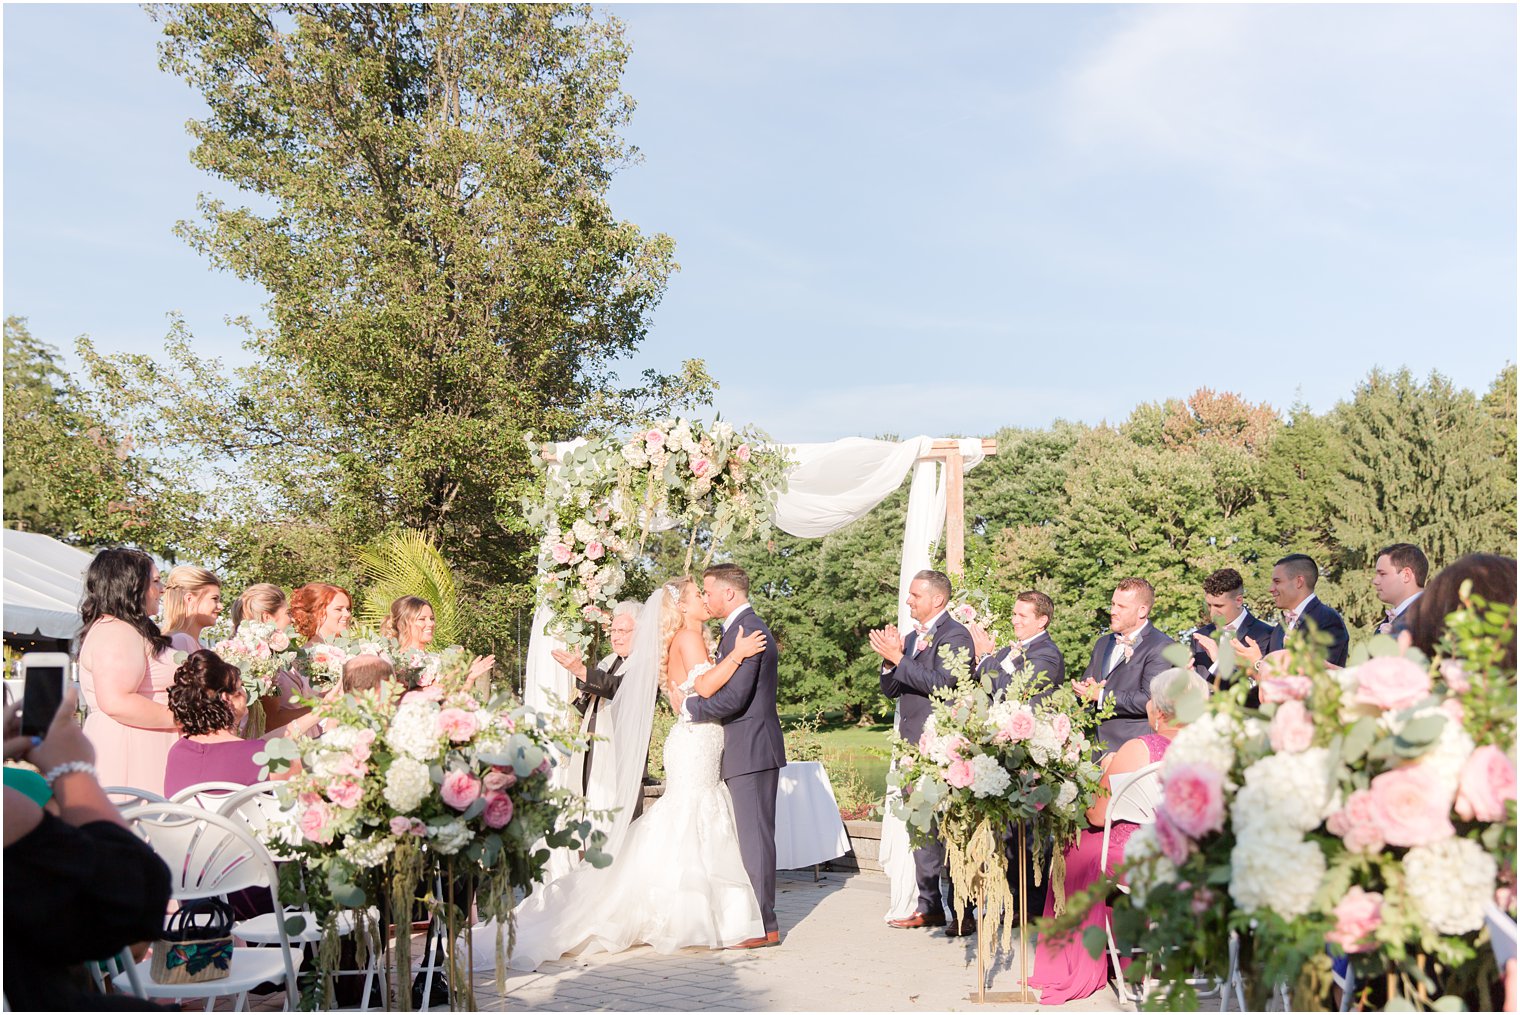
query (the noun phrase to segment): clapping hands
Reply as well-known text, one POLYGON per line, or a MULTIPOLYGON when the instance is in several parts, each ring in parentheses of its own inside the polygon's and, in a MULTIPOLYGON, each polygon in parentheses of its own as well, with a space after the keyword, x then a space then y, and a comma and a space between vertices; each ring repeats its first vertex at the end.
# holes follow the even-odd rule
POLYGON ((996 651, 997 646, 995 641, 989 632, 979 624, 973 622, 966 626, 972 637, 976 658, 980 659, 996 651))
POLYGON ((870 647, 890 665, 894 667, 901 662, 904 652, 903 639, 895 624, 888 624, 884 628, 870 630, 868 637, 870 647))
POLYGON ((1080 697, 1088 701, 1097 702, 1105 685, 1105 681, 1090 679, 1077 680, 1072 684, 1073 688, 1080 697))

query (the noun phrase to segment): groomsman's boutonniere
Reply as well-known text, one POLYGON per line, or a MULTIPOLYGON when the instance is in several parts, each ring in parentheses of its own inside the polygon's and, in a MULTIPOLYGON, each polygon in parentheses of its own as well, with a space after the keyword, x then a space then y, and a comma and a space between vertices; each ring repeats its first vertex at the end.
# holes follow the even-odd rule
POLYGON ((913 654, 917 655, 931 646, 934 640, 933 632, 926 632, 919 635, 916 641, 913 654))

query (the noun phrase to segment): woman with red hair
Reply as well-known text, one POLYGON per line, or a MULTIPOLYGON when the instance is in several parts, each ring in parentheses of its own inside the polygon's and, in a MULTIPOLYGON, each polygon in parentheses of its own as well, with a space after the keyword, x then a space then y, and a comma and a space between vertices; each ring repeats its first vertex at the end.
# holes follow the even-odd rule
MULTIPOLYGON (((343 588, 329 583, 312 582, 295 589, 290 598, 290 618, 297 631, 308 644, 325 644, 347 632, 352 616, 352 598, 343 588)), ((266 717, 266 728, 274 729, 298 719, 309 711, 308 707, 297 705, 293 695, 311 696, 313 690, 300 674, 287 671, 276 676, 277 694, 262 699, 266 717)))

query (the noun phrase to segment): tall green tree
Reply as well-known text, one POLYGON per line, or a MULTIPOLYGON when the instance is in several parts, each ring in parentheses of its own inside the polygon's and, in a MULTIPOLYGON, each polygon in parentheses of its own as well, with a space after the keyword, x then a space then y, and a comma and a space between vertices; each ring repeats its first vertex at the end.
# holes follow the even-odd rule
POLYGON ((466 622, 477 630, 525 599, 534 534, 525 531, 516 504, 536 480, 524 436, 566 437, 710 397, 712 381, 694 360, 677 377, 647 373, 640 384, 618 386, 616 364, 640 344, 674 267, 672 240, 616 218, 605 196, 614 172, 638 156, 619 136, 634 107, 619 82, 629 52, 619 22, 577 5, 177 4, 149 8, 162 27, 161 67, 187 81, 207 104, 207 116, 190 124, 195 166, 253 196, 245 205, 202 196, 198 221, 180 223, 178 232, 215 265, 268 290, 269 329, 243 327, 256 362, 232 375, 195 352, 193 337, 176 325, 159 360, 88 356, 100 388, 115 393, 114 409, 179 465, 184 480, 228 492, 219 546, 202 548, 246 578, 272 578, 279 565, 336 566, 391 528, 425 532, 458 568, 466 622))

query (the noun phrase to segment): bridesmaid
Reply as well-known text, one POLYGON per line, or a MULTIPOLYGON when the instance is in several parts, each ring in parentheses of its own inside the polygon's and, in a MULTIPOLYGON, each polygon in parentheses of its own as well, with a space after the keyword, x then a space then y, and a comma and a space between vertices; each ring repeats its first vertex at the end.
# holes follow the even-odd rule
MULTIPOLYGON (((297 588, 292 594, 289 607, 290 620, 308 645, 329 643, 347 632, 352 616, 352 599, 344 589, 332 584, 313 582, 297 588)), ((300 674, 285 672, 277 675, 278 698, 264 698, 267 728, 275 728, 295 721, 310 710, 292 700, 295 693, 308 697, 313 690, 300 674)))
POLYGON ((164 593, 160 572, 149 555, 134 549, 114 548, 101 551, 92 561, 86 573, 79 658, 80 687, 89 710, 83 729, 94 745, 100 782, 107 786, 127 786, 163 793, 167 754, 178 738, 177 724, 167 704, 167 690, 176 671, 169 639, 153 621, 164 593))
MULTIPOLYGON (((386 617, 382 623, 380 632, 383 636, 396 639, 403 650, 427 651, 433 640, 436 627, 436 619, 432 604, 420 597, 408 595, 394 600, 386 617)), ((490 672, 495 662, 494 654, 476 658, 471 664, 465 686, 470 688, 480 676, 490 672)))
POLYGON ((278 586, 267 583, 258 583, 247 587, 234 603, 231 612, 231 630, 235 634, 240 624, 245 621, 273 624, 277 628, 283 629, 291 624, 290 606, 284 591, 278 586))
POLYGON ((204 630, 215 624, 223 609, 221 583, 215 574, 203 568, 181 564, 171 570, 164 585, 163 607, 163 629, 169 635, 174 649, 189 654, 206 647, 199 639, 204 630))

